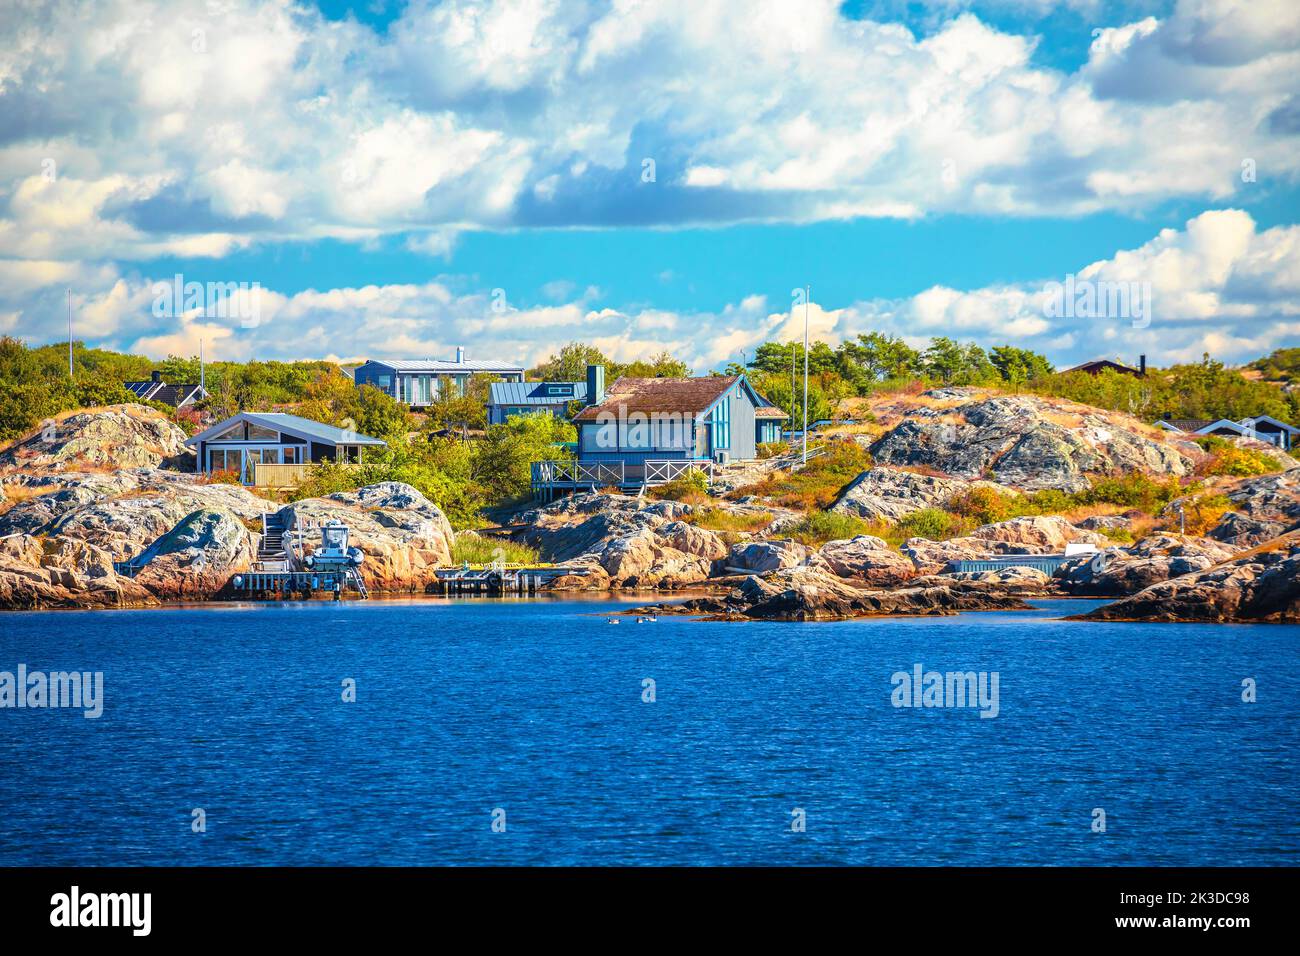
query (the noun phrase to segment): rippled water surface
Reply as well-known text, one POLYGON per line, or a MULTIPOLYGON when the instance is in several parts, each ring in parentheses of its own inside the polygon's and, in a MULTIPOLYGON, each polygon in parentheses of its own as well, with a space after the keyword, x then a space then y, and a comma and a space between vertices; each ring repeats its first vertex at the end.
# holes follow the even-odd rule
POLYGON ((703 623, 677 619, 609 625, 604 614, 625 601, 424 601, 221 606, 143 611, 11 613, 0 616, 0 670, 99 670, 105 674, 105 714, 95 721, 68 710, 0 710, 0 864, 1279 864, 1300 858, 1300 627, 1089 624, 1057 620, 1089 602, 1050 602, 1031 612, 814 624, 703 623), (921 662, 925 669, 999 672, 999 716, 985 720, 973 709, 902 709, 891 706, 891 675, 921 662), (1257 680, 1258 702, 1241 701, 1244 678, 1257 680), (191 832, 191 810, 206 811, 207 832, 191 832), (791 831, 793 808, 806 811, 807 832, 791 831), (1106 811, 1106 833, 1093 833, 1094 807, 1106 811), (356 680, 356 703, 340 700, 346 678, 356 680), (655 680, 656 702, 642 702, 644 679, 655 680), (492 832, 495 808, 505 810, 506 832, 492 832))

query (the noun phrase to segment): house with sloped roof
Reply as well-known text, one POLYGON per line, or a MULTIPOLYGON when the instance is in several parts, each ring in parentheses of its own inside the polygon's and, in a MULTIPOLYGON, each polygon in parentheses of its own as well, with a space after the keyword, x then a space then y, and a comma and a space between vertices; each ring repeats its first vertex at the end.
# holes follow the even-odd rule
POLYGON ((203 474, 228 473, 236 475, 243 484, 273 484, 258 480, 259 466, 268 465, 304 466, 321 461, 358 462, 363 449, 386 448, 386 441, 287 413, 257 412, 241 412, 191 437, 184 443, 196 453, 196 471, 203 474))
POLYGON ((463 396, 472 377, 482 375, 501 379, 506 382, 523 382, 525 369, 516 363, 492 360, 478 361, 466 359, 465 348, 457 347, 454 361, 430 359, 369 360, 352 371, 356 386, 370 385, 415 409, 430 405, 445 397, 463 396))
POLYGON ((578 434, 575 462, 537 462, 533 468, 534 489, 545 498, 557 491, 611 486, 627 489, 673 481, 694 468, 711 475, 715 467, 756 458, 759 438, 770 433, 759 426, 761 422, 778 422, 786 417, 757 392, 744 374, 687 378, 618 378, 607 390, 589 389, 589 404, 572 418, 578 434))
POLYGON ((1243 437, 1270 443, 1285 451, 1290 451, 1300 436, 1300 429, 1267 415, 1260 415, 1239 420, 1223 419, 1181 419, 1166 417, 1156 423, 1157 427, 1173 432, 1186 435, 1212 435, 1229 438, 1243 437))
POLYGON ((163 381, 161 372, 153 371, 149 380, 124 382, 124 387, 135 397, 141 401, 152 401, 178 408, 193 404, 208 397, 208 393, 202 385, 193 383, 180 385, 171 385, 163 381))

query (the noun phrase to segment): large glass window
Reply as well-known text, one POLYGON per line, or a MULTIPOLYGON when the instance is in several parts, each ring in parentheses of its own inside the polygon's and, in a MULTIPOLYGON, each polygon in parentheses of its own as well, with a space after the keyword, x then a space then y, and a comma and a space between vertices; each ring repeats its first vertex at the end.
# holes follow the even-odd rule
POLYGON ((731 448, 730 431, 731 422, 730 409, 730 396, 726 396, 715 407, 713 413, 713 440, 715 449, 727 449, 731 448))

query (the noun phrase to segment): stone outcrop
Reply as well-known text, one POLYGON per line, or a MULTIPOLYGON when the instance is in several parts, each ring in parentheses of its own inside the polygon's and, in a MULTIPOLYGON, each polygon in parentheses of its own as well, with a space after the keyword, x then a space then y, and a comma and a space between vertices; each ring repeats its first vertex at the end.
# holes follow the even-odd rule
POLYGON ((894 522, 926 507, 942 507, 955 495, 977 487, 987 488, 1005 494, 1013 493, 1011 489, 993 482, 940 477, 888 467, 877 466, 863 473, 845 489, 830 510, 859 517, 868 521, 880 520, 894 522))
POLYGON ((1300 544, 1289 542, 1275 549, 1246 555, 1237 560, 1154 584, 1131 596, 1081 616, 1082 620, 1105 621, 1300 623, 1300 544))
POLYGON ((880 588, 901 585, 916 575, 916 568, 911 560, 888 546, 882 539, 867 535, 860 535, 853 538, 829 541, 807 559, 808 565, 838 577, 862 583, 866 586, 880 588))
POLYGON ((1208 536, 1220 541, 1247 547, 1257 546, 1300 526, 1300 468, 1281 473, 1231 482, 1223 491, 1232 503, 1232 510, 1224 514, 1215 528, 1209 531, 1208 536))
POLYGON ((152 605, 158 601, 150 592, 129 579, 114 573, 111 556, 101 549, 82 541, 66 538, 47 539, 19 533, 0 538, 0 608, 12 609, 65 608, 81 607, 94 608, 152 605))
POLYGON ((760 573, 794 567, 805 562, 811 553, 807 547, 791 540, 743 542, 732 547, 724 559, 725 570, 731 573, 760 573))
POLYGON ((383 591, 423 590, 436 580, 436 567, 450 562, 454 533, 444 513, 412 486, 398 482, 383 482, 351 492, 341 492, 318 498, 300 500, 280 509, 279 514, 286 528, 314 527, 336 520, 349 528, 349 544, 360 549, 366 557, 360 570, 369 589, 383 591))
POLYGON ((128 560, 141 554, 147 547, 196 510, 225 511, 250 524, 260 522, 261 515, 280 507, 237 485, 197 482, 195 476, 155 469, 138 469, 109 475, 93 473, 68 473, 43 480, 43 484, 22 486, 27 490, 53 489, 14 503, 0 518, 0 536, 17 532, 49 536, 62 535, 87 541, 110 552, 116 560, 128 560))
POLYGON ((248 569, 256 558, 258 535, 251 533, 238 518, 228 512, 216 510, 200 510, 189 515, 151 545, 135 561, 142 566, 133 581, 160 598, 204 600, 220 592, 233 575, 248 569))
POLYGON ((926 467, 953 477, 971 480, 983 478, 1020 490, 1057 489, 1073 492, 1088 487, 1088 474, 1139 471, 1158 477, 1190 475, 1194 461, 1152 430, 1128 416, 1060 400, 1026 395, 1005 395, 950 389, 923 395, 902 420, 868 447, 877 464, 926 467))
POLYGON ((842 579, 812 567, 803 566, 777 571, 765 576, 749 576, 724 597, 695 599, 682 604, 636 609, 637 614, 653 610, 664 613, 695 614, 711 618, 797 621, 836 620, 871 616, 948 615, 963 611, 1024 609, 1029 607, 1018 597, 966 582, 953 582, 931 587, 910 587, 893 590, 860 589, 842 579))
MULTIPOLYGON (((746 540, 729 549, 723 535, 691 523, 698 511, 694 506, 672 501, 645 501, 628 495, 593 493, 570 497, 522 515, 514 537, 539 550, 544 559, 588 572, 562 577, 549 584, 552 589, 590 589, 599 587, 676 589, 703 584, 731 562, 733 553, 743 555, 736 560, 745 561, 746 540)), ((712 506, 746 516, 754 514, 784 516, 786 512, 751 503, 723 503, 712 506)), ((787 563, 797 564, 807 556, 807 549, 795 545, 787 563)), ((769 542, 756 543, 753 561, 776 560, 760 558, 769 542)), ((782 553, 789 543, 784 543, 772 550, 782 553)), ((734 532, 731 537, 751 537, 734 532)))
POLYGON ((185 432, 155 409, 139 404, 121 404, 77 413, 43 423, 35 432, 0 453, 0 471, 17 470, 32 473, 100 468, 107 469, 156 468, 166 464, 178 464, 192 457, 184 445, 185 432))
POLYGON ((1242 548, 1211 539, 1169 534, 1150 535, 1132 546, 1106 548, 1094 555, 1082 556, 1063 565, 1056 573, 1056 583, 1066 593, 1082 596, 1113 596, 1130 595, 1158 582, 1207 569, 1234 557, 1242 548))

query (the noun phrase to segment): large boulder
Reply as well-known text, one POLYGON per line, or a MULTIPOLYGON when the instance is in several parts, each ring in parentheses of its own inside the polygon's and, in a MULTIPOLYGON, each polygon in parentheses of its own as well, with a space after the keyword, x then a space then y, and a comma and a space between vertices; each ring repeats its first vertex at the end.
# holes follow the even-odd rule
POLYGON ((1293 469, 1283 473, 1229 482, 1223 491, 1232 503, 1232 509, 1223 515, 1216 526, 1208 532, 1208 536, 1223 542, 1246 547, 1257 546, 1300 526, 1300 469, 1293 469))
POLYGON ((90 473, 66 473, 38 486, 22 486, 30 496, 14 504, 0 516, 0 535, 19 533, 72 537, 83 540, 109 551, 117 561, 134 558, 196 510, 224 511, 252 524, 259 521, 262 514, 275 511, 279 506, 237 485, 204 482, 192 476, 156 469, 138 469, 109 475, 90 473))
POLYGON ((807 547, 792 540, 778 540, 776 541, 759 541, 738 543, 732 547, 723 560, 725 570, 731 573, 760 573, 793 567, 805 563, 810 553, 807 547))
POLYGON ((350 492, 338 492, 324 497, 300 500, 280 509, 279 514, 285 527, 291 529, 312 529, 330 522, 340 522, 349 528, 349 545, 360 549, 366 558, 360 570, 369 589, 383 591, 423 590, 435 582, 437 568, 450 563, 454 533, 444 513, 412 486, 398 482, 383 482, 350 492))
POLYGON ((871 587, 893 587, 905 582, 916 575, 915 566, 909 558, 890 548, 882 539, 867 535, 860 535, 851 539, 835 540, 828 542, 806 560, 810 566, 842 578, 860 582, 871 587))
POLYGON ((111 555, 80 540, 61 538, 42 538, 20 533, 0 538, 0 609, 75 608, 94 608, 150 605, 158 602, 152 594, 129 579, 113 572, 111 555))
POLYGON ((1300 544, 1289 542, 1272 550, 1252 553, 1230 562, 1154 584, 1131 596, 1081 616, 1085 620, 1179 622, 1255 622, 1300 623, 1300 544))
POLYGON ((955 495, 977 488, 985 488, 1004 493, 1011 493, 1010 489, 992 482, 978 480, 974 481, 942 477, 894 468, 877 466, 859 475, 842 493, 830 510, 859 517, 868 521, 897 521, 921 509, 929 507, 942 507, 955 495))
POLYGON ((1080 596, 1112 596, 1133 594, 1153 584, 1191 573, 1202 571, 1229 560, 1241 551, 1240 547, 1211 539, 1169 534, 1150 535, 1132 546, 1108 548, 1093 555, 1082 556, 1066 563, 1056 571, 1056 582, 1063 591, 1080 596))
POLYGON ((1004 395, 952 391, 925 394, 908 412, 906 417, 869 446, 877 464, 923 467, 968 480, 986 478, 1020 490, 1057 489, 1073 492, 1087 488, 1089 474, 1138 471, 1155 476, 1183 476, 1192 473, 1193 461, 1164 438, 1131 417, 1056 399, 1025 395, 1004 395))
POLYGON ((749 576, 722 599, 704 598, 667 608, 675 613, 698 613, 714 617, 799 621, 844 619, 871 616, 954 614, 960 611, 995 609, 1022 609, 1029 607, 1019 597, 977 585, 953 583, 930 587, 911 587, 892 590, 861 589, 840 578, 808 565, 780 570, 764 576, 749 576))
POLYGON ((43 423, 38 429, 0 453, 0 471, 17 470, 32 474, 89 468, 124 469, 187 463, 188 450, 184 447, 185 432, 158 411, 140 404, 122 404, 80 412, 43 423))
POLYGON ((217 510, 198 510, 189 515, 147 548, 134 562, 143 565, 134 577, 135 583, 164 599, 203 599, 219 593, 234 574, 248 569, 256 558, 258 536, 250 532, 238 518, 228 512, 217 510))

